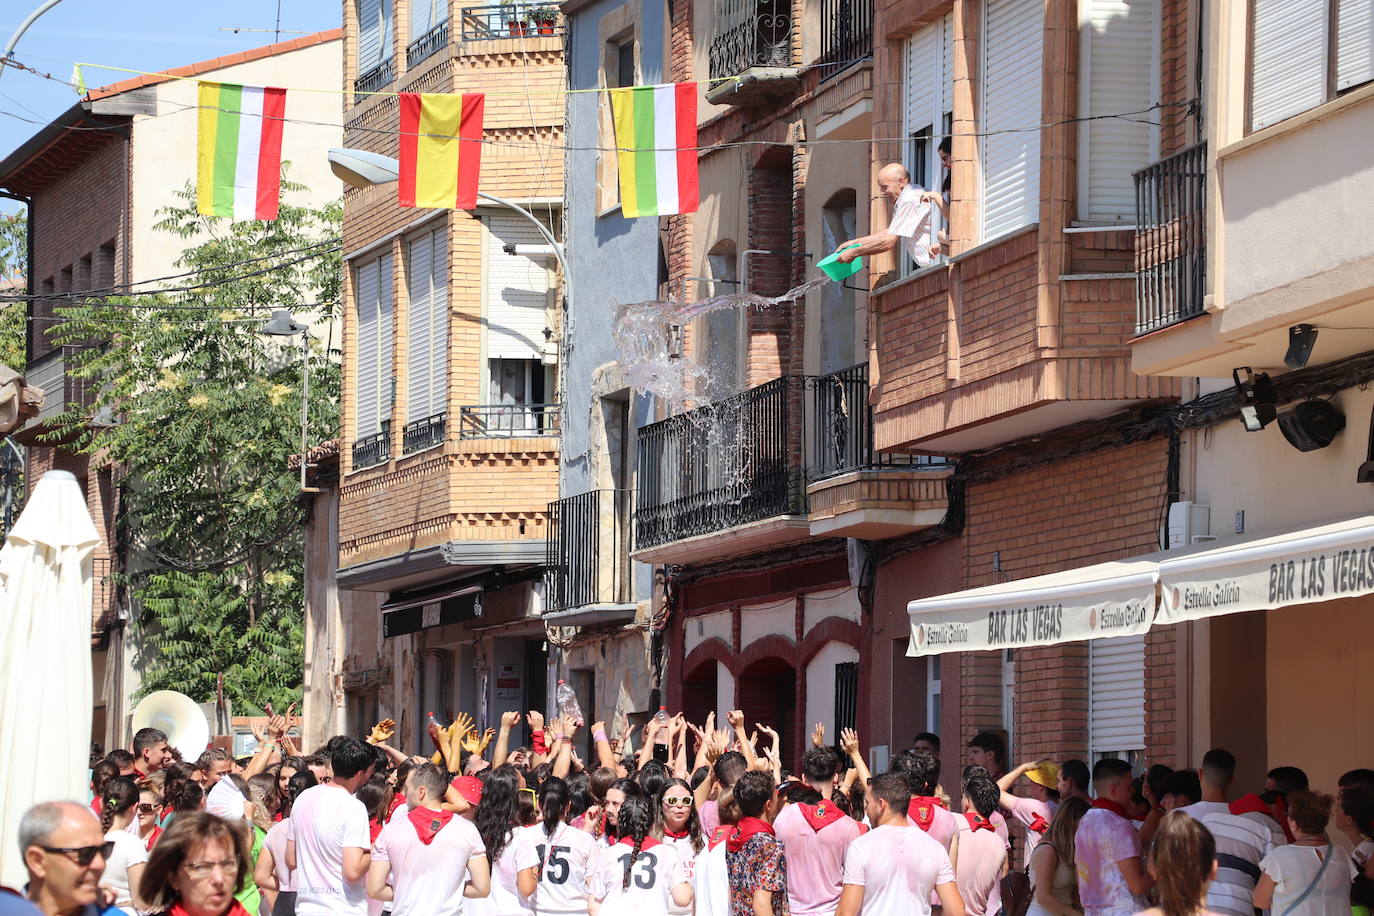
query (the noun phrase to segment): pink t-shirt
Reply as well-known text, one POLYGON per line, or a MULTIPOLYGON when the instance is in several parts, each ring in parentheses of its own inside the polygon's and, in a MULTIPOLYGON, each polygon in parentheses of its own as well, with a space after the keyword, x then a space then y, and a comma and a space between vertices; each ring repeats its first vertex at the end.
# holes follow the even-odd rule
MULTIPOLYGON (((934 839, 948 852, 958 828, 956 821, 956 815, 946 809, 937 806, 933 810, 931 824, 926 832, 934 839)), ((908 817, 908 825, 919 828, 916 821, 908 817)))
POLYGON ((812 828, 797 804, 788 804, 777 816, 774 822, 775 837, 783 844, 787 863, 787 891, 791 916, 828 916, 835 911, 841 891, 845 856, 851 843, 861 835, 858 822, 846 816, 828 824, 818 831, 812 828))
POLYGON ((1132 894, 1117 863, 1140 856, 1141 850, 1138 833, 1130 820, 1104 808, 1092 808, 1083 816, 1075 833, 1075 854, 1079 892, 1085 916, 1129 916, 1147 907, 1132 894))
POLYGON ((709 838, 720 825, 718 803, 714 800, 707 800, 698 807, 698 816, 703 837, 709 838))
POLYGON ((1056 803, 1048 801, 1040 801, 1032 798, 1018 797, 1016 802, 1010 809, 1009 813, 1026 827, 1026 862, 1035 848, 1043 837, 1043 831, 1048 825, 1058 807, 1056 803), (1041 831, 1030 829, 1033 823, 1043 827, 1041 831))
POLYGON ((969 915, 976 916, 996 915, 1001 908, 1000 891, 1000 879, 1007 857, 1008 843, 993 830, 984 829, 972 830, 967 819, 961 816, 958 821, 960 831, 956 873, 959 889, 969 915))
POLYGON ((864 895, 859 916, 929 916, 931 894, 936 886, 955 882, 955 876, 947 853, 941 845, 919 827, 884 825, 875 828, 852 842, 846 855, 843 870, 843 884, 864 887, 864 895))

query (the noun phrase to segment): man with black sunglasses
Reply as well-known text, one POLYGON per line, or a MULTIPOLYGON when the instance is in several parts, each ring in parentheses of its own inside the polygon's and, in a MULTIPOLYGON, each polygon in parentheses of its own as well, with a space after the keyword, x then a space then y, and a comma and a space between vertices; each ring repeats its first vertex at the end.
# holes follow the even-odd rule
POLYGON ((88 807, 74 802, 49 802, 33 806, 22 818, 19 829, 19 840, 29 878, 27 897, 47 916, 96 916, 107 911, 100 882, 114 844, 105 841, 98 821, 88 807))

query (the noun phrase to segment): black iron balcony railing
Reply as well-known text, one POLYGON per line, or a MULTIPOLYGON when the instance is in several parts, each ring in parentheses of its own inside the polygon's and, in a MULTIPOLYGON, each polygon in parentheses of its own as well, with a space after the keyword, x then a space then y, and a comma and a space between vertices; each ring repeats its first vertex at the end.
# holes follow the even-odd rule
POLYGON ((460 410, 459 438, 504 438, 554 436, 559 435, 561 414, 560 404, 503 404, 491 405, 464 406, 460 410))
POLYGON ((1143 334, 1203 314, 1206 261, 1206 143, 1200 143, 1134 173, 1137 205, 1136 255, 1137 279, 1137 334, 1143 334))
POLYGON ((384 423, 382 431, 354 441, 352 448, 352 466, 354 470, 380 465, 390 460, 390 444, 389 423, 384 423))
POLYGON ((876 452, 873 446, 873 413, 868 401, 868 367, 866 363, 806 380, 811 406, 811 424, 810 435, 812 446, 807 469, 809 479, 818 480, 858 470, 897 467, 945 466, 946 459, 936 456, 876 452))
POLYGON ((355 92, 360 93, 376 92, 393 83, 395 76, 394 58, 387 59, 359 75, 355 80, 355 92))
POLYGON ((793 24, 790 0, 713 0, 712 37, 708 52, 709 76, 713 79, 735 76, 755 67, 790 67, 793 24))
POLYGON ((449 37, 449 25, 447 20, 437 24, 407 46, 406 55, 407 69, 413 69, 419 63, 432 56, 447 45, 449 37))
POLYGON ((643 549, 777 516, 805 514, 807 508, 802 457, 803 378, 781 377, 722 401, 640 428, 638 435, 638 496, 635 514, 635 547, 643 549))
POLYGON ((563 36, 566 31, 566 21, 560 16, 558 3, 513 3, 466 8, 462 10, 461 35, 463 40, 485 40, 519 38, 538 36, 563 36))
POLYGON ((443 443, 446 430, 446 413, 441 413, 407 424, 403 430, 403 454, 409 454, 427 449, 443 443))
POLYGON ((630 491, 606 489, 579 494, 550 503, 546 544, 546 576, 549 607, 554 611, 607 603, 627 603, 631 600, 629 564, 629 527, 630 491))
POLYGON ((820 15, 821 41, 819 62, 821 78, 826 79, 854 63, 872 57, 873 0, 822 0, 820 15))

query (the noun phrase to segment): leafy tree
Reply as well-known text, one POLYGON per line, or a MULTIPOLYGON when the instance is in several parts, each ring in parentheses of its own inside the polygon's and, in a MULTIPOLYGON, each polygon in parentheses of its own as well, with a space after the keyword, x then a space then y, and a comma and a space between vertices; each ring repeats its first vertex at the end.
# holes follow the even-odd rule
MULTIPOLYGON (((21 212, 0 214, 0 293, 23 293, 22 281, 27 267, 27 216, 21 212)), ((0 364, 20 372, 24 370, 26 356, 25 347, 26 308, 23 302, 0 303, 0 364)))
POLYGON ((0 280, 8 280, 23 277, 27 268, 27 216, 21 212, 0 214, 0 280))
POLYGON ((287 456, 300 451, 301 339, 264 337, 258 328, 271 309, 290 309, 298 321, 311 324, 309 434, 312 444, 336 435, 339 371, 329 352, 337 341, 336 315, 342 271, 337 242, 342 213, 337 203, 321 211, 283 205, 277 222, 234 222, 197 215, 191 190, 182 192, 186 205, 164 210, 159 228, 191 244, 178 262, 202 288, 150 297, 95 301, 61 310, 60 342, 90 344, 75 360, 75 373, 99 388, 93 405, 68 409, 52 438, 72 438, 79 449, 122 470, 123 530, 130 556, 126 579, 145 645, 144 690, 177 689, 204 703, 213 699, 218 674, 237 708, 259 708, 266 700, 281 708, 302 693, 303 505, 287 456))

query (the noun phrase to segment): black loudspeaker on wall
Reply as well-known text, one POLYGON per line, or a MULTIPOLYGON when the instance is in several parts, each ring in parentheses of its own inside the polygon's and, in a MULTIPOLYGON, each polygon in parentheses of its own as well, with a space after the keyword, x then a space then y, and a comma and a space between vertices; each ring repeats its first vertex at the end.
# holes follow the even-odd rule
POLYGON ((1345 416, 1334 406, 1325 400, 1307 400, 1281 412, 1278 417, 1278 424, 1283 435, 1289 444, 1300 451, 1307 452, 1323 448, 1331 444, 1335 437, 1345 426, 1345 416))

